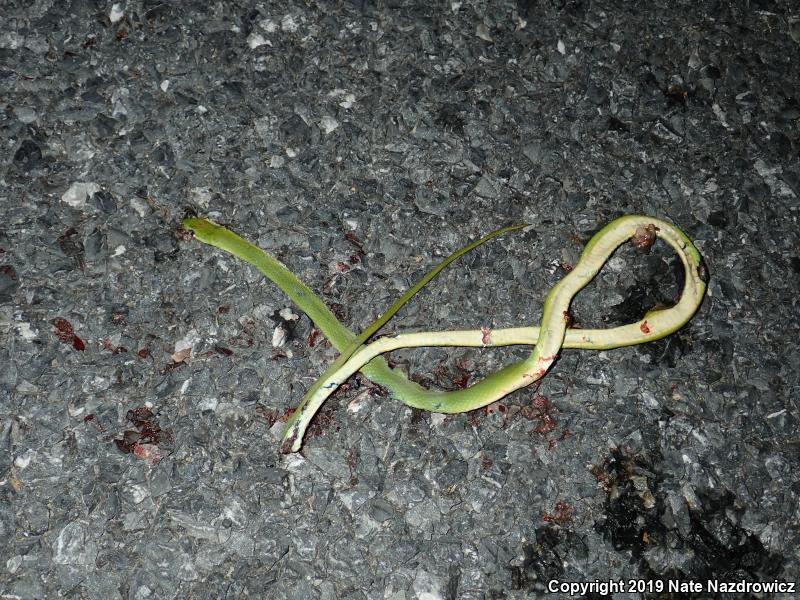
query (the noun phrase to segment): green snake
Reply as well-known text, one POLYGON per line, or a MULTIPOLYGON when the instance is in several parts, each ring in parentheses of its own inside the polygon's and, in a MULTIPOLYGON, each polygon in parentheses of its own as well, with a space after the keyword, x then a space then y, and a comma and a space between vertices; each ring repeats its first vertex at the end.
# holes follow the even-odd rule
POLYGON ((591 238, 576 265, 546 294, 541 325, 521 328, 426 332, 383 337, 370 344, 366 343, 394 314, 445 267, 468 251, 503 233, 524 227, 520 225, 497 230, 450 255, 396 301, 385 313, 358 336, 342 325, 319 297, 278 260, 224 227, 205 219, 189 218, 182 223, 200 241, 222 249, 252 264, 277 285, 311 320, 341 354, 309 390, 286 424, 282 450, 295 452, 300 449, 306 428, 324 400, 358 369, 375 383, 389 389, 394 397, 409 406, 439 413, 460 413, 487 406, 516 390, 534 383, 546 373, 558 356, 561 348, 608 349, 638 344, 663 338, 684 326, 699 308, 705 293, 708 274, 701 256, 689 238, 676 227, 662 220, 647 216, 627 215, 614 220, 591 238), (635 323, 608 329, 569 329, 569 306, 575 295, 593 279, 618 247, 629 240, 642 249, 649 248, 658 236, 674 249, 683 264, 685 275, 680 301, 670 308, 651 310, 635 323), (427 390, 396 370, 391 369, 382 354, 397 348, 427 346, 462 346, 489 347, 515 344, 534 345, 529 357, 507 366, 464 389, 446 392, 427 390))

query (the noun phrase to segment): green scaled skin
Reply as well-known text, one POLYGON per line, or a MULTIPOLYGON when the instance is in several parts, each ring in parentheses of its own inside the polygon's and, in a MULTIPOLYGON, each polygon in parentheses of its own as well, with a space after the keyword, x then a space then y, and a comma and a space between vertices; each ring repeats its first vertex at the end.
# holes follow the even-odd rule
POLYGON ((592 237, 572 271, 552 288, 545 299, 541 325, 493 331, 486 329, 463 331, 423 332, 381 339, 369 345, 364 345, 393 315, 444 268, 462 255, 500 234, 525 227, 517 226, 500 229, 464 247, 448 257, 408 291, 358 337, 344 327, 317 296, 279 261, 225 228, 205 219, 189 218, 184 221, 184 227, 192 231, 198 240, 224 250, 254 265, 284 291, 309 317, 341 354, 310 389, 288 422, 284 435, 283 451, 296 451, 300 449, 306 428, 325 399, 354 372, 360 370, 374 382, 388 388, 394 397, 412 407, 443 413, 460 413, 480 408, 538 380, 546 373, 563 348, 606 349, 637 344, 660 339, 683 327, 699 308, 705 293, 708 274, 700 254, 685 234, 670 224, 650 216, 628 215, 613 221, 592 237), (592 280, 617 248, 629 239, 640 248, 649 247, 659 236, 676 251, 684 266, 685 282, 680 301, 671 308, 649 312, 637 323, 606 330, 567 330, 569 306, 575 295, 592 280), (381 354, 401 347, 434 346, 497 346, 512 344, 535 344, 530 357, 507 366, 466 389, 449 392, 429 391, 390 368, 381 354))

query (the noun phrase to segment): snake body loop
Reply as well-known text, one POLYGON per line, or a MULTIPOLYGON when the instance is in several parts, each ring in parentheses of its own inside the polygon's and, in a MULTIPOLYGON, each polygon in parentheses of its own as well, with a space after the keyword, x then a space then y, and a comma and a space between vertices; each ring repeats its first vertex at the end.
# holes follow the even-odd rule
POLYGON ((304 433, 311 419, 327 397, 358 369, 376 383, 389 388, 395 397, 410 406, 435 412, 458 413, 480 408, 538 380, 547 372, 563 348, 608 349, 642 343, 662 338, 681 328, 699 308, 706 290, 707 271, 699 253, 686 235, 671 224, 649 216, 629 215, 614 220, 592 237, 574 268, 551 289, 545 298, 540 326, 499 330, 423 332, 380 339, 368 345, 363 345, 390 317, 445 266, 467 251, 512 228, 496 231, 453 254, 399 299, 386 314, 357 337, 341 324, 318 297, 283 265, 264 252, 225 228, 203 219, 186 219, 184 224, 199 240, 227 251, 253 264, 282 289, 311 319, 342 355, 310 389, 288 422, 284 436, 284 451, 300 450, 304 433), (680 300, 671 308, 651 311, 635 323, 610 329, 591 330, 567 329, 570 303, 576 294, 592 280, 617 248, 628 239, 640 247, 648 247, 658 236, 675 250, 683 263, 685 278, 680 300), (528 358, 511 364, 463 390, 444 392, 427 390, 390 368, 381 354, 397 348, 417 346, 497 346, 511 344, 536 344, 528 358))

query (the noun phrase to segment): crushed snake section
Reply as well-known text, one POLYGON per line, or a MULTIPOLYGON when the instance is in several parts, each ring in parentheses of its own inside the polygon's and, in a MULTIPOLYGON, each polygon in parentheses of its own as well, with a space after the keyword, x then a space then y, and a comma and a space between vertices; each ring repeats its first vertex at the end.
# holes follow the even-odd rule
POLYGON ((699 308, 705 293, 708 271, 699 253, 686 235, 671 224, 652 217, 630 214, 612 221, 589 240, 578 262, 548 293, 545 299, 541 326, 494 331, 486 327, 469 331, 422 332, 381 338, 369 344, 368 340, 406 303, 445 267, 467 252, 502 233, 525 227, 516 225, 495 231, 451 254, 409 290, 359 336, 348 331, 316 295, 280 262, 227 229, 204 219, 190 218, 183 223, 201 241, 229 252, 253 264, 283 290, 309 316, 316 326, 342 353, 309 390, 287 423, 282 446, 284 452, 299 451, 307 426, 326 398, 355 372, 361 369, 374 383, 388 388, 395 398, 411 407, 450 414, 470 411, 490 405, 512 392, 541 379, 555 362, 562 348, 607 349, 638 344, 662 338, 682 328, 699 308), (649 312, 645 320, 610 329, 584 330, 568 329, 573 324, 568 309, 574 296, 593 279, 618 247, 627 241, 645 253, 660 236, 680 257, 685 270, 685 281, 680 300, 672 307, 649 312), (389 366, 381 354, 398 348, 428 346, 490 346, 526 344, 535 346, 529 358, 510 365, 468 387, 447 392, 426 390, 389 366))

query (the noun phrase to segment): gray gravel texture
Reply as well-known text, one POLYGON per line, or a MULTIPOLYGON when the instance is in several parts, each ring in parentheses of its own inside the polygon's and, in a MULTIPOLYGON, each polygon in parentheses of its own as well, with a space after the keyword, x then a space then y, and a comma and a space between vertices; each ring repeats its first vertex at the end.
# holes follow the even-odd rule
MULTIPOLYGON (((567 597, 545 592, 549 581, 667 580, 797 581, 800 568, 800 486, 798 444, 798 153, 800 10, 794 2, 469 2, 201 2, 0 2, 0 128, 4 150, 0 175, 0 598, 226 598, 426 600, 567 597), (544 294, 577 259, 588 237, 615 216, 636 211, 670 219, 696 241, 712 275, 705 303, 691 324, 665 341, 607 352, 566 351, 539 387, 512 394, 501 407, 448 417, 411 410, 357 376, 324 407, 299 455, 279 453, 282 420, 336 353, 316 336, 308 319, 253 267, 180 234, 178 224, 187 211, 214 218, 277 255, 317 291, 352 330, 362 329, 426 271, 465 242, 504 224, 529 222, 531 229, 492 241, 448 269, 389 324, 388 331, 520 325, 538 321, 544 294)), ((623 248, 573 304, 574 316, 583 327, 622 324, 676 298, 683 278, 677 260, 660 244, 646 257, 623 248)), ((395 352, 391 360, 421 382, 449 389, 477 379, 529 350, 438 349, 395 352)), ((707 591, 683 595, 621 592, 611 598, 722 597, 707 591)))

